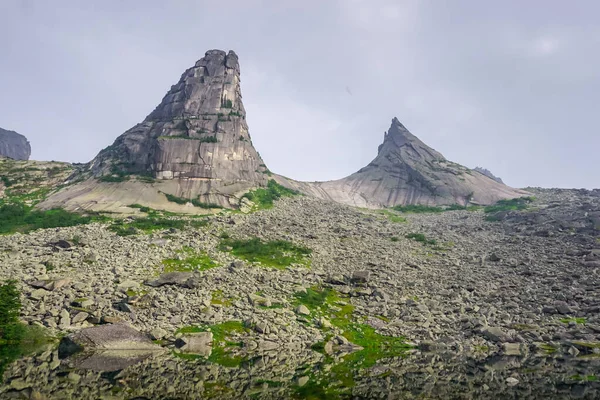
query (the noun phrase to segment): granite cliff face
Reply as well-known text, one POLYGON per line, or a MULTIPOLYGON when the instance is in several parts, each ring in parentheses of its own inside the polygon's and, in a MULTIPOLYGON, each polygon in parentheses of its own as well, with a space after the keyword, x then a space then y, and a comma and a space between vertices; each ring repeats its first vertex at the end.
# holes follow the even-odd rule
POLYGON ((494 180, 499 183, 504 184, 504 183, 501 178, 495 176, 492 172, 485 168, 481 167, 476 167, 472 170, 479 172, 488 177, 494 180))
MULTIPOLYGON (((172 86, 156 109, 141 122, 118 137, 112 145, 104 149, 89 163, 88 173, 92 178, 54 196, 45 205, 64 203, 67 207, 76 208, 76 204, 83 204, 84 208, 112 210, 115 205, 138 203, 165 209, 161 204, 166 202, 165 193, 182 198, 229 207, 237 205, 240 196, 250 189, 267 185, 267 168, 251 142, 240 87, 240 70, 237 55, 232 51, 210 50, 192 67, 185 71, 176 85, 172 86), (112 184, 108 187, 98 188, 98 177, 101 181, 111 177, 132 177, 126 184, 112 184), (135 179, 140 176, 157 179, 152 188, 135 179)), ((184 211, 174 203, 172 211, 184 211)))
POLYGON ((480 173, 446 159, 443 155, 426 145, 403 126, 395 117, 388 131, 384 135, 384 140, 378 149, 378 154, 373 161, 357 172, 345 178, 334 181, 310 183, 294 182, 281 177, 276 178, 282 183, 314 196, 352 205, 374 208, 408 204, 443 205, 458 204, 491 204, 501 199, 520 197, 528 193, 501 184, 480 173))
POLYGON ((31 153, 31 147, 26 137, 16 132, 0 128, 0 156, 8 157, 17 160, 28 160, 31 153))

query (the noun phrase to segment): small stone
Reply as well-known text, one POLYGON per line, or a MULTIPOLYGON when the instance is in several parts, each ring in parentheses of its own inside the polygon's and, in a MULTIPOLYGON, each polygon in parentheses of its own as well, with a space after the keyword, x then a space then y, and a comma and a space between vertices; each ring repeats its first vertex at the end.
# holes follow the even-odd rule
POLYGON ((307 376, 300 376, 302 377, 298 377, 296 381, 297 386, 301 387, 305 385, 309 381, 309 377, 307 376))
POLYGON ((509 356, 520 356, 521 354, 521 345, 518 343, 504 343, 503 346, 503 351, 504 355, 509 356))
POLYGON ((150 335, 153 340, 160 340, 167 336, 168 334, 168 332, 161 328, 154 328, 154 329, 150 331, 150 335))
POLYGON ((492 253, 489 257, 489 261, 496 262, 501 260, 499 256, 495 253, 492 253))
POLYGON ((581 352, 578 349, 573 346, 570 346, 568 350, 568 352, 571 356, 575 357, 581 352))
POLYGON ((85 312, 78 312, 73 318, 71 322, 73 323, 71 324, 76 324, 84 321, 88 318, 89 314, 85 312))
POLYGON ((519 380, 513 377, 510 377, 506 379, 506 383, 510 386, 514 386, 518 384, 519 382, 519 380))
POLYGON ((370 271, 366 270, 363 270, 359 271, 355 271, 352 276, 352 281, 353 283, 364 284, 368 282, 370 278, 370 271))
POLYGON ((43 289, 39 288, 41 289, 34 290, 31 294, 30 297, 35 300, 41 300, 49 293, 47 290, 43 289))
POLYGON ((74 383, 78 383, 81 379, 81 376, 74 372, 70 372, 68 375, 68 379, 72 382, 74 383))
POLYGON ((296 309, 296 313, 302 315, 310 315, 310 310, 304 305, 299 305, 296 309))
POLYGON ((24 379, 13 379, 10 384, 11 388, 16 389, 14 390, 20 391, 29 387, 31 387, 31 384, 27 383, 24 379))
POLYGON ((483 330, 482 329, 482 334, 489 340, 493 341, 494 342, 506 342, 510 341, 511 337, 499 327, 489 327, 483 330))

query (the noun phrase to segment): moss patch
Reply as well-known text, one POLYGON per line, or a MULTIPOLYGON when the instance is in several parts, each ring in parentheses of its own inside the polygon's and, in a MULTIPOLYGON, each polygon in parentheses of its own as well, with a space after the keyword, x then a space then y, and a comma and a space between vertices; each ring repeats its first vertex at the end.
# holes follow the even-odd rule
POLYGON ((577 324, 585 324, 586 322, 586 318, 584 317, 567 317, 569 318, 564 318, 560 319, 561 322, 567 324, 574 322, 577 324))
POLYGON ((410 233, 404 236, 409 239, 410 239, 429 245, 436 245, 436 240, 432 239, 427 239, 425 235, 420 233, 410 233))
POLYGON ((309 261, 307 257, 311 254, 311 250, 305 247, 295 245, 290 242, 282 240, 264 242, 257 238, 245 240, 223 239, 219 246, 220 250, 225 251, 229 251, 235 256, 250 262, 257 262, 265 266, 283 269, 294 264, 309 265, 309 261))
POLYGON ((294 190, 289 189, 277 183, 274 179, 268 180, 267 188, 261 188, 248 192, 241 197, 246 198, 255 204, 254 211, 264 209, 272 208, 275 200, 277 200, 283 197, 289 197, 301 194, 294 190))
MULTIPOLYGON (((241 347, 242 343, 232 341, 232 336, 249 332, 249 330, 239 321, 227 321, 220 324, 212 325, 189 326, 178 329, 176 333, 186 334, 210 331, 213 335, 212 351, 207 360, 214 363, 230 368, 238 368, 247 360, 244 356, 232 355, 231 351, 235 348, 241 347)), ((179 353, 175 353, 178 357, 190 360, 205 359, 202 356, 179 353)))
POLYGON ((162 261, 164 268, 164 272, 184 272, 201 271, 219 267, 219 265, 214 261, 203 251, 198 251, 189 247, 185 247, 181 250, 177 252, 183 255, 183 257, 177 258, 166 259, 162 261))

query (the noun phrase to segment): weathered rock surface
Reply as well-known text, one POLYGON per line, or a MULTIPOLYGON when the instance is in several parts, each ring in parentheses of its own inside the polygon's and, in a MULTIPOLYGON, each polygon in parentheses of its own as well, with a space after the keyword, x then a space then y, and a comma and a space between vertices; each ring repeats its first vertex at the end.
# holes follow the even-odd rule
POLYGON ((0 156, 8 157, 17 160, 28 160, 31 153, 31 147, 26 137, 16 132, 0 128, 0 156))
POLYGON ((118 323, 98 326, 82 329, 73 333, 62 339, 59 348, 59 355, 66 356, 82 350, 161 350, 160 346, 154 344, 147 335, 141 333, 125 323, 118 323))
POLYGON ((208 203, 215 203, 226 207, 237 206, 240 196, 249 189, 267 185, 266 166, 253 146, 249 133, 240 87, 240 69, 237 55, 232 51, 210 50, 192 67, 185 71, 177 84, 173 85, 158 107, 141 122, 117 138, 113 144, 100 152, 88 165, 88 171, 93 178, 65 190, 51 197, 47 203, 48 207, 60 203, 69 210, 81 206, 90 209, 105 209, 109 205, 138 203, 162 209, 157 203, 167 203, 164 193, 208 203), (157 185, 139 184, 132 189, 133 180, 122 184, 97 182, 96 177, 115 175, 150 176, 158 180, 157 185), (91 197, 87 194, 98 186, 102 187, 91 197))
POLYGON ((497 177, 490 171, 489 170, 482 167, 476 167, 472 170, 478 172, 479 172, 488 177, 494 180, 499 183, 504 184, 504 183, 501 178, 497 177))
POLYGON ((429 147, 406 129, 395 117, 390 128, 384 136, 384 142, 379 147, 377 157, 365 167, 353 174, 340 180, 314 183, 296 182, 283 177, 275 177, 280 183, 313 196, 346 204, 372 208, 376 208, 407 204, 445 205, 456 204, 491 204, 503 199, 525 196, 527 192, 508 187, 480 173, 448 160, 440 153, 429 147))

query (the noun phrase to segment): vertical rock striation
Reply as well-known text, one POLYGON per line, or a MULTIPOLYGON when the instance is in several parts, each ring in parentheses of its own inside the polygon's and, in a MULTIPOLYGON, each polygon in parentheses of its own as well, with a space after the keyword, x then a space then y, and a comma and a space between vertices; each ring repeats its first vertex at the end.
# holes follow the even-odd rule
POLYGON ((17 160, 28 160, 31 153, 31 147, 26 137, 16 132, 0 128, 0 156, 8 157, 17 160))

